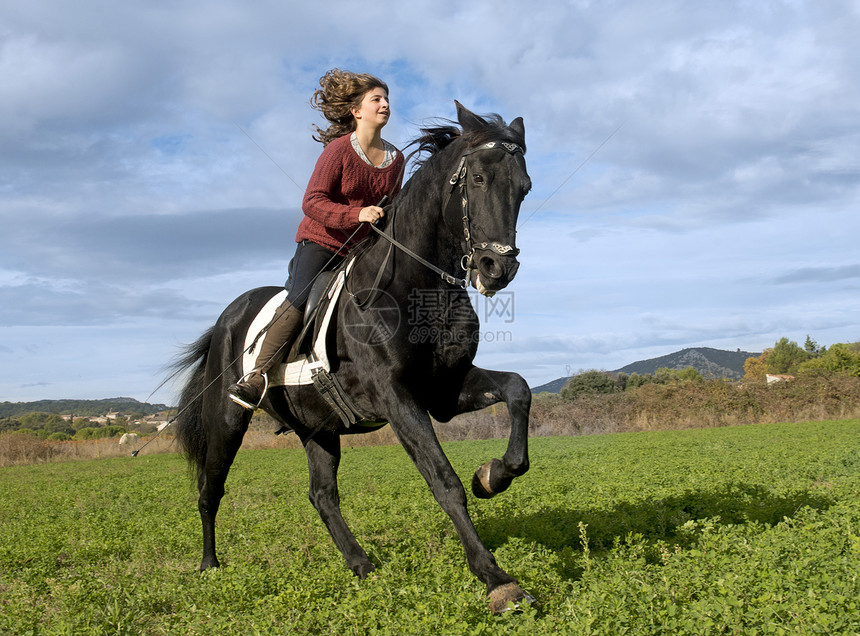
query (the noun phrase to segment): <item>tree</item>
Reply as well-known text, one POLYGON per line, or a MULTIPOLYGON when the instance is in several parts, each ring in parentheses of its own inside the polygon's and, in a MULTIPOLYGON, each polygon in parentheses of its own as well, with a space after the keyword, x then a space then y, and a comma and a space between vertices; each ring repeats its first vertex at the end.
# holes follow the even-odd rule
POLYGON ((777 342, 767 358, 767 369, 770 374, 784 374, 795 370, 802 363, 813 357, 811 353, 803 349, 795 342, 783 337, 777 342))
POLYGON ((760 356, 747 358, 744 364, 744 368, 745 374, 743 378, 743 382, 751 382, 764 381, 767 373, 767 359, 770 353, 771 349, 766 349, 760 356))
POLYGON ((654 383, 654 376, 647 374, 641 374, 634 372, 627 377, 624 387, 625 390, 630 390, 635 389, 646 384, 654 383))
POLYGON ((2 418, 0 421, 0 432, 6 432, 18 430, 21 426, 19 420, 12 418, 2 418))
POLYGON ((72 439, 81 440, 101 439, 118 436, 126 432, 124 427, 111 425, 110 426, 100 427, 89 427, 78 430, 72 439))
POLYGON ((618 382, 608 373, 595 370, 589 370, 573 377, 569 381, 561 391, 561 396, 565 399, 574 399, 580 395, 593 394, 608 394, 618 392, 620 389, 618 382))
POLYGON ((669 384, 675 382, 688 382, 701 380, 703 379, 698 370, 693 367, 688 367, 684 369, 670 369, 667 367, 662 367, 657 369, 654 375, 654 382, 661 384, 669 384))
POLYGON ((826 347, 820 347, 814 339, 813 339, 807 334, 806 339, 804 346, 804 350, 809 353, 815 356, 822 354, 826 351, 826 347))
POLYGON ((699 372, 695 367, 690 366, 683 369, 674 369, 670 371, 671 376, 676 380, 683 382, 695 382, 703 380, 703 378, 699 372))
POLYGON ((49 433, 63 433, 69 436, 74 434, 75 430, 70 423, 58 416, 54 419, 50 420, 43 425, 43 430, 49 433))
POLYGON ((839 343, 833 345, 824 353, 799 365, 798 372, 823 371, 853 376, 860 377, 860 343, 843 344, 839 343))
POLYGON ((38 429, 43 428, 46 423, 58 417, 54 414, 43 412, 31 412, 21 416, 18 418, 23 428, 38 429))

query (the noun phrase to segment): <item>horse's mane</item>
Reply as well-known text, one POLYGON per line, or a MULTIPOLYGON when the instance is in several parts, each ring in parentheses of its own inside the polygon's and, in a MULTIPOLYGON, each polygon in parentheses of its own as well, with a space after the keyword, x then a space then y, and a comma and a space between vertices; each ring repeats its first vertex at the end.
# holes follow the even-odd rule
POLYGON ((525 149, 525 141, 522 136, 510 128, 498 114, 489 114, 482 116, 474 116, 479 123, 478 127, 465 131, 458 127, 456 122, 446 119, 440 120, 438 125, 426 127, 420 130, 421 134, 408 145, 418 145, 416 153, 419 157, 424 156, 416 161, 416 168, 438 152, 445 148, 458 139, 463 139, 469 149, 494 141, 502 141, 514 143, 525 149))

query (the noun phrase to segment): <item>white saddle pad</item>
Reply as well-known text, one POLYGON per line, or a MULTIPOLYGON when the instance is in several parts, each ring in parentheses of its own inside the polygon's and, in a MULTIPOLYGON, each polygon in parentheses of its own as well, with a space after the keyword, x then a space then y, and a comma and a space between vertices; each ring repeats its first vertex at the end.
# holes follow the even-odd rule
MULTIPOLYGON (((344 285, 345 271, 340 269, 327 293, 328 302, 320 329, 315 338, 311 354, 300 358, 287 364, 278 365, 268 373, 269 386, 287 386, 311 384, 313 380, 313 374, 316 369, 331 370, 326 349, 326 337, 336 305, 336 301, 344 285)), ((243 365, 243 375, 255 369, 256 359, 266 335, 262 334, 252 352, 247 351, 257 335, 267 326, 286 297, 288 291, 284 290, 275 295, 261 310, 252 322, 247 331, 244 344, 243 365)))

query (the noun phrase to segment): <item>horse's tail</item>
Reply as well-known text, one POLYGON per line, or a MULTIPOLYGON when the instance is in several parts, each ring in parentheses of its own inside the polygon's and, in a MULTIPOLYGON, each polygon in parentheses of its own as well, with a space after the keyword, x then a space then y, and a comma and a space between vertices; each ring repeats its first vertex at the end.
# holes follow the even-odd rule
POLYGON ((189 372, 181 392, 175 424, 176 436, 183 453, 191 468, 194 475, 198 480, 203 470, 207 449, 206 435, 201 415, 205 386, 205 371, 215 328, 214 325, 192 344, 187 346, 171 366, 173 376, 189 372))

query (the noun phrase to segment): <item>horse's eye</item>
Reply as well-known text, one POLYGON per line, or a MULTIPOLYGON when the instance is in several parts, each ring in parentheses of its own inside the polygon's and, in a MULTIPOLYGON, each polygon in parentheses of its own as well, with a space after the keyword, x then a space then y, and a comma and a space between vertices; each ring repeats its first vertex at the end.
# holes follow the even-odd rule
POLYGON ((484 183, 484 179, 483 175, 479 174, 474 174, 473 177, 473 182, 477 185, 481 185, 484 183))

